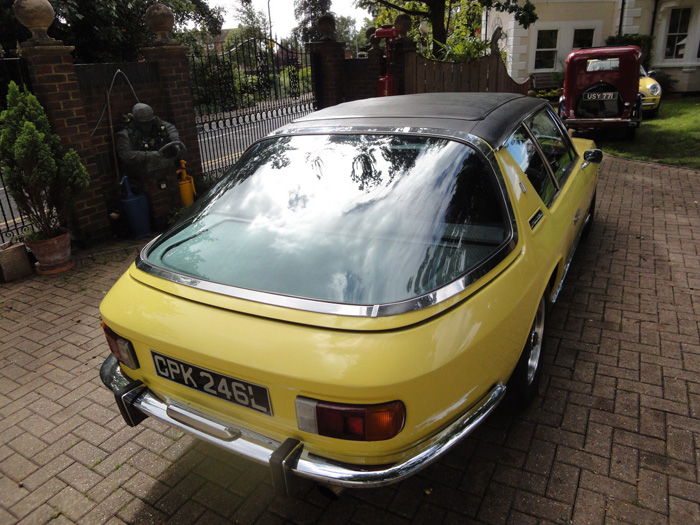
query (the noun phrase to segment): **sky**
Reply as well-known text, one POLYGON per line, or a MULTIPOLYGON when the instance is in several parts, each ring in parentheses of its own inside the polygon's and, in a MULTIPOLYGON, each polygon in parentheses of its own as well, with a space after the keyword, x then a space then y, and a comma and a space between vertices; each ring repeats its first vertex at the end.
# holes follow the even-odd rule
MULTIPOLYGON (((289 35, 291 31, 297 24, 294 14, 294 4, 293 0, 269 0, 270 13, 272 22, 272 33, 277 37, 282 38, 289 35)), ((362 22, 365 17, 370 17, 366 10, 355 9, 353 6, 353 0, 332 0, 331 10, 340 16, 350 16, 356 19, 356 29, 360 30, 363 26, 362 22)), ((234 0, 213 0, 210 5, 220 6, 227 10, 224 16, 225 18, 223 28, 235 28, 238 24, 234 17, 235 6, 239 4, 234 0)), ((267 17, 268 11, 268 0, 253 0, 253 5, 256 10, 261 10, 267 17)))

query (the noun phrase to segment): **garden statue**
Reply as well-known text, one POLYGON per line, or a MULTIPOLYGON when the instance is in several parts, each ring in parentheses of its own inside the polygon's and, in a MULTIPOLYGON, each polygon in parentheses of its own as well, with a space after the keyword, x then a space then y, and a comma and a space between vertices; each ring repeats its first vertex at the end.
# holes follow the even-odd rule
POLYGON ((116 141, 117 151, 120 159, 131 172, 152 171, 161 168, 175 166, 175 161, 182 158, 186 150, 184 144, 180 141, 177 129, 171 124, 154 115, 152 107, 143 103, 136 103, 129 116, 125 128, 116 134, 116 141))

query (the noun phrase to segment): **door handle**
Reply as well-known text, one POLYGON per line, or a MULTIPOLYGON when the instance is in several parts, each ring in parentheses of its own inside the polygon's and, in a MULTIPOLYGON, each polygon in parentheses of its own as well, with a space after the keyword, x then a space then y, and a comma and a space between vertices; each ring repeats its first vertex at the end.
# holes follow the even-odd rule
POLYGON ((574 225, 576 225, 580 219, 581 215, 581 211, 582 210, 578 209, 573 219, 574 225))

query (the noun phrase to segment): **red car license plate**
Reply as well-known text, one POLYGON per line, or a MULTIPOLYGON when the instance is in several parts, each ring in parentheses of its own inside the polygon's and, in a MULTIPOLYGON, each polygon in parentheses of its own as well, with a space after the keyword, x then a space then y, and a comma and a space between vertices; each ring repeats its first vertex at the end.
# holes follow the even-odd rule
POLYGON ((615 100, 619 97, 617 92, 601 92, 599 93, 595 92, 590 93, 583 93, 583 100, 598 100, 602 101, 611 100, 615 100))
POLYGON ((209 370, 151 351, 156 372, 158 376, 188 387, 254 410, 268 415, 272 415, 271 405, 267 388, 209 370))

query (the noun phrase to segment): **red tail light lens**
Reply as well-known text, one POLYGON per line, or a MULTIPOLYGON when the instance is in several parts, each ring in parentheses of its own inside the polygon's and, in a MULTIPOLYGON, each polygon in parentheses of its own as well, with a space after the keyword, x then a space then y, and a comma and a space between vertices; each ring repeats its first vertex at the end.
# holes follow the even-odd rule
POLYGON ((103 322, 102 325, 110 350, 117 359, 131 369, 139 369, 139 364, 132 343, 128 340, 120 336, 113 331, 103 322))
POLYGON ((296 401, 297 422, 300 430, 338 439, 365 441, 378 441, 393 438, 402 430, 405 422, 405 407, 403 403, 398 401, 375 405, 358 405, 330 403, 307 398, 299 397, 296 401))

